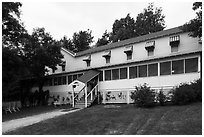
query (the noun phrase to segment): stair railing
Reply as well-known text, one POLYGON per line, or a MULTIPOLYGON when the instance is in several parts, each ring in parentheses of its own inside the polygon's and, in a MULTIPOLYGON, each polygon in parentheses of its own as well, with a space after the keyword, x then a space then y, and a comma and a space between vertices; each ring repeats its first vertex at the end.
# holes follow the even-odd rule
MULTIPOLYGON (((91 102, 93 99, 93 95, 96 96, 98 92, 98 83, 89 93, 85 98, 87 98, 84 100, 86 100, 85 104, 87 104, 88 97, 91 96, 91 102)), ((87 107, 86 105, 85 107, 87 107)))
POLYGON ((81 98, 85 95, 83 94, 85 91, 85 85, 77 94, 73 96, 73 102, 72 106, 74 107, 76 102, 79 100, 81 100, 81 98))

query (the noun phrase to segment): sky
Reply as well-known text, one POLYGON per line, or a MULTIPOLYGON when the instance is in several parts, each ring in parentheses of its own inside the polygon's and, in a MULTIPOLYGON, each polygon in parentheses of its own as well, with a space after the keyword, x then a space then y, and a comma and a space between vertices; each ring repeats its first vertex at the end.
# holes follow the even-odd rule
MULTIPOLYGON (((50 33, 54 39, 60 40, 63 36, 67 36, 68 38, 72 38, 74 32, 84 31, 88 29, 92 31, 92 36, 94 36, 94 40, 93 44, 100 38, 106 29, 109 33, 112 29, 112 26, 115 20, 123 18, 129 13, 131 17, 135 19, 138 14, 142 12, 145 7, 146 9, 148 5, 151 1, 144 1, 146 2, 138 1, 132 1, 124 2, 120 1, 118 2, 114 1, 110 2, 66 2, 65 1, 61 2, 51 1, 52 2, 27 1, 22 2, 21 13, 22 11, 21 19, 29 33, 33 32, 33 28, 44 27, 46 31, 50 33)), ((172 1, 167 0, 163 1, 152 1, 154 2, 155 7, 161 7, 163 11, 162 12, 165 16, 166 29, 176 27, 182 25, 187 22, 191 19, 195 18, 196 14, 192 9, 193 1, 172 1)))

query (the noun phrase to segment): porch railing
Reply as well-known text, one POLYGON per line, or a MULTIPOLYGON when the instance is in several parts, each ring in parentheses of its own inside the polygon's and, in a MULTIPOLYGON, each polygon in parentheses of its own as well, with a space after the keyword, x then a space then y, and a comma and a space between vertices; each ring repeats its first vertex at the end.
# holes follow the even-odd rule
MULTIPOLYGON (((87 107, 88 99, 89 95, 91 98, 91 102, 93 99, 93 95, 94 97, 98 95, 98 84, 89 92, 90 93, 86 95, 85 98, 85 107, 87 107)), ((86 91, 86 93, 87 93, 87 92, 86 91)))
POLYGON ((82 99, 83 96, 84 98, 85 87, 85 86, 79 91, 81 92, 79 92, 75 95, 74 96, 74 91, 72 97, 73 97, 72 100, 72 105, 74 108, 76 101, 77 103, 77 101, 82 99))

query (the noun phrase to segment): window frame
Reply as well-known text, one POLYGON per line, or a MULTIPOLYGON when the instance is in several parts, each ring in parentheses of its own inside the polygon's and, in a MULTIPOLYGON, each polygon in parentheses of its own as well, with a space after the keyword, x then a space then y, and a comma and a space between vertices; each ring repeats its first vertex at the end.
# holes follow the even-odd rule
MULTIPOLYGON (((148 76, 148 69, 147 69, 147 64, 141 65, 138 66, 138 71, 139 71, 138 76, 139 78, 146 77, 148 76), (141 73, 140 72, 142 72, 142 71, 140 71, 140 69, 141 67, 145 67, 146 71, 145 75, 141 75, 141 73), (146 66, 146 67, 145 67, 146 66)), ((144 68, 142 69, 141 70, 144 70, 144 68)), ((145 72, 145 71, 144 72, 145 72)))
MULTIPOLYGON (((175 75, 175 74, 184 74, 184 59, 174 60, 171 61, 172 62, 171 72, 172 72, 172 75, 175 75), (177 67, 173 65, 181 65, 182 70, 178 72, 175 72, 175 69, 178 68, 178 66, 177 67), (175 62, 179 62, 178 64, 174 64, 175 62), (181 62, 178 61, 182 61, 182 65, 181 62), (173 67, 176 67, 176 68, 173 67)), ((178 71, 176 70, 176 71, 178 71)), ((180 67, 180 66, 179 67, 180 67)), ((180 68, 179 69, 180 69, 180 68)))
POLYGON ((103 80, 108 81, 112 80, 112 72, 110 68, 109 70, 105 70, 104 73, 105 73, 104 76, 105 74, 105 79, 103 80), (107 75, 106 76, 107 72, 109 73, 110 77, 108 77, 110 79, 107 79, 107 75))
POLYGON ((119 68, 119 79, 127 79, 128 77, 128 73, 127 75, 128 69, 127 67, 121 67, 123 68, 119 68), (126 74, 125 72, 126 76, 125 77, 121 77, 123 76, 123 73, 121 73, 121 70, 125 69, 126 69, 126 74))
POLYGON ((129 69, 129 79, 133 79, 138 77, 138 72, 137 74, 138 70, 138 66, 130 66, 129 69), (135 75, 131 75, 131 71, 130 70, 131 68, 135 68, 135 75), (136 77, 131 77, 134 76, 136 77))
POLYGON ((147 69, 148 69, 148 77, 154 77, 154 76, 158 76, 158 63, 151 63, 151 64, 148 64, 148 68, 147 69), (150 70, 151 67, 149 67, 155 65, 157 69, 156 69, 156 71, 155 71, 156 73, 152 73, 152 74, 150 72, 152 72, 150 70), (150 74, 151 74, 151 75, 150 74))
MULTIPOLYGON (((194 57, 192 58, 188 58, 184 60, 185 68, 185 73, 193 73, 198 72, 199 68, 198 70, 199 64, 198 62, 199 58, 198 57, 194 57), (186 70, 188 69, 186 68, 190 66, 186 64, 188 63, 185 61, 190 60, 192 60, 195 59, 197 60, 192 62, 196 62, 196 68, 197 66, 196 70, 193 70, 192 72, 192 70, 187 72, 186 70)), ((190 64, 192 65, 191 62, 190 64)), ((191 65, 191 67, 192 67, 192 66, 191 65)))
MULTIPOLYGON (((159 62, 159 65, 160 67, 159 67, 160 69, 159 69, 159 74, 160 76, 171 75, 173 73, 171 72, 172 71, 172 61, 171 60, 170 61, 169 60, 168 61, 159 62), (163 72, 161 71, 162 70, 162 65, 163 63, 170 63, 169 69, 171 69, 168 71, 169 73, 165 72, 165 74, 163 74, 161 72, 163 72), (170 74, 169 74, 170 73, 170 74)), ((166 69, 165 70, 166 70, 166 69)))
POLYGON ((120 71, 119 68, 111 69, 111 76, 112 76, 111 80, 119 80, 120 79, 120 71), (117 74, 117 75, 114 75, 117 74), (114 71, 116 71, 114 72, 114 71), (117 72, 117 73, 116 73, 117 72), (115 77, 116 76, 116 77, 115 77))

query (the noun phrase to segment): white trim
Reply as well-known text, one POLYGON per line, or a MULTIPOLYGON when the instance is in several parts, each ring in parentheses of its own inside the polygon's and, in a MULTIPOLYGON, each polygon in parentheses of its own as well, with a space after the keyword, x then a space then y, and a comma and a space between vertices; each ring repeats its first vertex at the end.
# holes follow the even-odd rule
POLYGON ((76 53, 74 53, 74 54, 62 47, 61 50, 62 50, 74 57, 76 56, 76 53))

